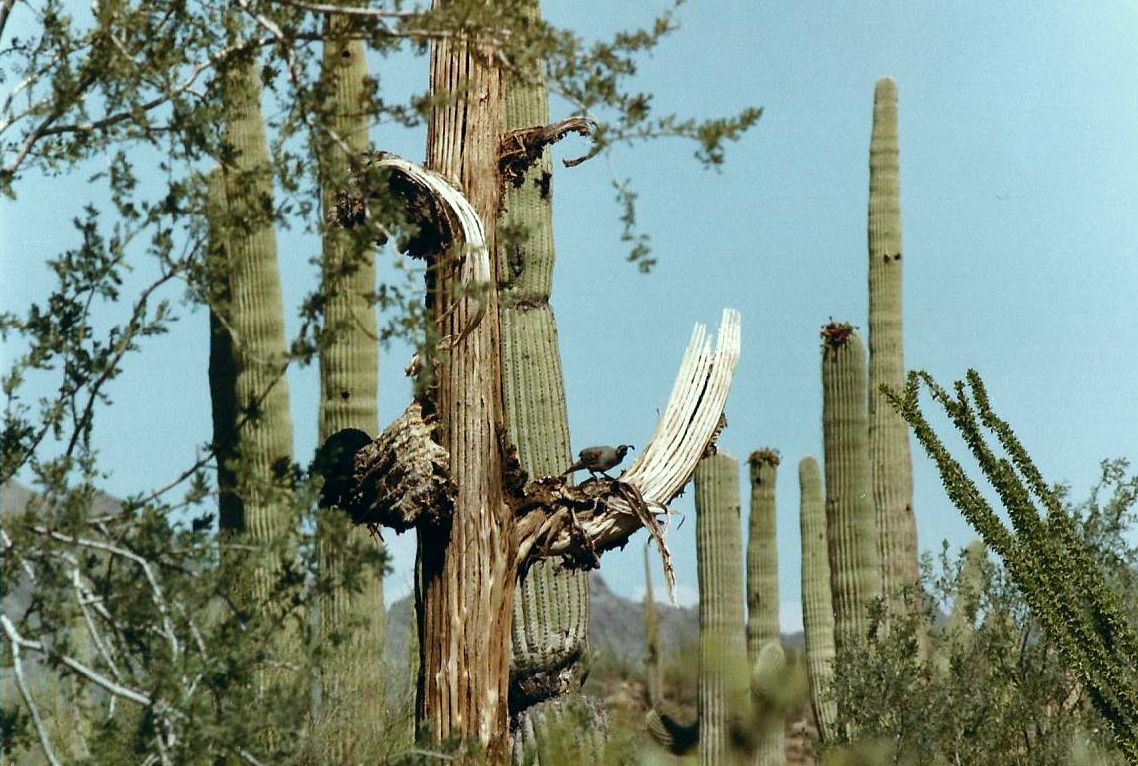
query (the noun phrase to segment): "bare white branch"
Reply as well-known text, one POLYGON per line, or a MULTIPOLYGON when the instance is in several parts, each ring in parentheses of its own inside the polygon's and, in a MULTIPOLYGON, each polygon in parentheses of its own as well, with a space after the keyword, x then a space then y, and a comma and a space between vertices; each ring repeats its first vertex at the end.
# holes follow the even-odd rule
POLYGON ((24 676, 21 654, 21 649, 25 647, 22 638, 6 615, 0 614, 0 624, 9 638, 13 660, 13 670, 20 693, 28 709, 34 723, 41 746, 51 766, 63 766, 52 747, 45 724, 39 712, 24 676))
POLYGON ((163 619, 163 632, 171 646, 174 656, 181 655, 181 646, 174 629, 165 595, 152 566, 150 561, 128 549, 108 543, 69 535, 41 526, 32 527, 36 533, 50 537, 58 541, 102 551, 125 558, 133 562, 141 568, 150 586, 153 601, 163 619))
POLYGON ((91 637, 94 647, 108 667, 116 680, 122 682, 121 674, 100 631, 92 618, 89 606, 96 603, 82 582, 78 567, 73 567, 72 572, 72 585, 76 596, 76 600, 84 619, 88 632, 91 637))

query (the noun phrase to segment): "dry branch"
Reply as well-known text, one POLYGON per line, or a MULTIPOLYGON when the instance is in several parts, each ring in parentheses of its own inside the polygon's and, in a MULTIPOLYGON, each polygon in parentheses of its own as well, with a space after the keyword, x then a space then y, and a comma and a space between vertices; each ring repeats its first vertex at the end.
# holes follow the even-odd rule
MULTIPOLYGON (((588 117, 574 116, 550 125, 522 128, 508 132, 502 137, 499 147, 499 174, 502 181, 518 187, 523 183, 526 171, 539 160, 546 146, 559 141, 571 132, 588 137, 594 136, 596 131, 596 123, 588 117)), ((563 161, 566 167, 574 167, 593 157, 599 150, 599 145, 595 145, 587 155, 563 161)))

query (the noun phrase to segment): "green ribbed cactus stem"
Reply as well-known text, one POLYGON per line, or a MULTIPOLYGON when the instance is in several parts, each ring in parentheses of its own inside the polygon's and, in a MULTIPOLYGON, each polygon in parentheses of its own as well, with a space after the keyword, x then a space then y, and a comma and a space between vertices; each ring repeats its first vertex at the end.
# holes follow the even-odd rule
POLYGON ((799 462, 801 562, 801 585, 806 656, 809 675, 811 699, 821 742, 828 742, 834 734, 837 711, 833 691, 834 665, 835 658, 834 625, 826 528, 825 498, 821 471, 817 460, 812 456, 806 456, 799 462))
POLYGON ((705 766, 750 762, 750 754, 739 746, 741 738, 750 733, 750 694, 744 628, 743 564, 738 461, 723 452, 702 459, 694 472, 700 633, 699 742, 700 763, 705 766))
MULTIPOLYGON (((548 147, 516 186, 508 183, 498 224, 497 271, 502 352, 503 395, 508 436, 517 449, 521 465, 533 478, 558 474, 572 463, 565 392, 555 318, 550 303, 555 252, 552 223, 552 164, 548 147)), ((526 733, 541 728, 542 721, 556 719, 567 705, 558 698, 578 696, 584 680, 589 613, 589 589, 587 572, 566 569, 557 561, 543 561, 531 567, 515 589, 511 670, 510 704, 516 727, 515 754, 533 750, 535 740, 526 733)), ((548 124, 549 115, 548 93, 539 69, 525 77, 506 81, 504 131, 548 124)), ((594 708, 580 703, 567 706, 585 716, 594 708)), ((541 13, 536 0, 527 9, 536 19, 541 13)))
MULTIPOLYGON (((753 677, 759 672, 759 660, 764 648, 769 645, 781 647, 779 616, 780 609, 778 577, 776 481, 780 457, 777 450, 767 448, 754 451, 749 458, 751 490, 751 504, 748 541, 746 556, 747 620, 746 632, 748 657, 753 677)), ((785 763, 782 719, 765 721, 754 763, 764 766, 780 766, 785 763)))
POLYGON ((681 723, 666 713, 662 713, 653 708, 648 710, 645 721, 645 728, 651 738, 662 747, 675 756, 685 756, 697 745, 699 738, 699 720, 686 724, 681 723))
MULTIPOLYGON (((240 499, 240 512, 224 520, 223 534, 238 536, 262 548, 247 583, 236 596, 257 610, 292 609, 288 600, 269 600, 279 579, 279 562, 293 542, 295 520, 291 488, 293 453, 283 309, 274 222, 273 171, 261 109, 262 86, 257 58, 235 61, 221 74, 224 115, 223 137, 228 148, 222 168, 227 208, 224 229, 228 246, 230 302, 228 309, 234 363, 233 386, 237 412, 236 491, 240 499)), ((275 635, 274 649, 283 669, 296 651, 295 623, 289 619, 287 628, 275 635)), ((284 669, 257 672, 257 686, 270 699, 275 685, 288 683, 284 669)), ((277 731, 265 731, 265 746, 272 751, 278 738, 277 731)))
POLYGON ((963 657, 971 645, 975 633, 974 624, 985 582, 986 544, 978 539, 973 541, 964 549, 962 564, 957 576, 953 606, 944 626, 941 650, 934 657, 935 664, 943 673, 949 670, 952 657, 963 657))
POLYGON ((868 220, 869 290, 869 436, 872 471, 872 489, 878 532, 878 546, 882 572, 882 591, 896 606, 900 588, 916 585, 919 576, 917 531, 913 505, 912 463, 908 426, 880 391, 883 384, 900 391, 905 383, 902 323, 902 229, 900 201, 897 87, 893 79, 885 76, 876 83, 871 142, 868 220))
POLYGON ((651 558, 649 546, 644 546, 645 587, 645 601, 644 605, 645 625, 645 666, 648 702, 650 708, 659 705, 662 699, 660 624, 659 617, 655 601, 650 562, 651 558))
MULTIPOLYGON (((353 231, 330 225, 323 232, 322 286, 327 299, 324 317, 331 339, 320 351, 321 402, 319 416, 319 443, 343 428, 356 428, 374 436, 378 431, 378 334, 376 310, 370 296, 376 288, 375 250, 365 226, 353 231)), ((352 625, 351 634, 329 663, 322 684, 322 719, 325 724, 316 734, 326 758, 339 762, 361 758, 385 735, 382 717, 373 713, 383 703, 385 683, 382 656, 385 622, 382 572, 371 566, 361 573, 359 590, 338 588, 320 600, 321 625, 327 634, 352 625)), ((328 133, 321 134, 318 146, 323 210, 333 209, 338 192, 347 190, 354 159, 368 149, 369 117, 373 110, 364 42, 346 37, 354 28, 351 17, 328 15, 323 51, 321 85, 325 99, 319 116, 328 133)), ((325 515, 320 536, 320 564, 328 576, 339 578, 345 560, 344 545, 375 547, 383 544, 364 528, 334 522, 325 515)))
POLYGON ((230 329, 232 298, 227 226, 228 206, 226 200, 224 175, 218 167, 209 174, 207 205, 208 240, 206 259, 206 300, 209 308, 210 330, 210 344, 208 372, 210 390, 213 433, 212 442, 215 456, 219 502, 219 527, 225 531, 241 527, 242 511, 233 462, 237 454, 237 416, 236 379, 237 369, 230 329))
POLYGON ((776 479, 780 456, 774 449, 760 449, 750 454, 751 505, 747 554, 747 634, 748 657, 753 666, 762 647, 769 641, 776 641, 780 639, 777 536, 776 479))
MULTIPOLYGON (((225 112, 224 139, 233 153, 223 168, 228 215, 226 225, 230 265, 230 317, 236 373, 235 393, 238 411, 238 482, 242 505, 240 516, 229 529, 246 533, 259 542, 278 544, 291 538, 292 525, 286 469, 293 461, 292 436, 283 309, 274 222, 273 173, 261 108, 262 87, 258 62, 254 58, 236 63, 224 72, 222 94, 225 112)), ((267 597, 273 574, 262 567, 254 578, 251 594, 259 603, 267 597)))
POLYGON ((880 567, 873 504, 870 495, 870 464, 868 444, 865 347, 855 329, 850 324, 830 323, 822 329, 823 426, 827 532, 836 647, 838 654, 852 641, 865 641, 870 627, 870 608, 881 593, 880 567))
POLYGON ((775 699, 769 699, 767 695, 777 695, 783 691, 779 686, 786 669, 785 652, 779 640, 766 642, 752 663, 752 692, 753 704, 760 706, 760 712, 756 713, 756 724, 758 728, 758 742, 753 762, 759 766, 785 766, 786 760, 784 740, 785 712, 775 699))

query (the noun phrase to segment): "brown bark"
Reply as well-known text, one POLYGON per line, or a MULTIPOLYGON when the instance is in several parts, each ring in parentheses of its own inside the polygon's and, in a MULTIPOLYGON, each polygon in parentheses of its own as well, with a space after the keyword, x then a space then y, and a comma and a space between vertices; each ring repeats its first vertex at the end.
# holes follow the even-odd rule
MULTIPOLYGON (((417 700, 418 734, 442 741, 453 739, 483 742, 495 762, 507 755, 510 624, 515 578, 513 517, 504 501, 499 435, 503 427, 497 298, 491 278, 478 292, 460 290, 462 270, 474 259, 452 249, 438 258, 429 302, 442 342, 435 372, 439 441, 450 457, 451 478, 456 488, 451 524, 419 526, 417 595, 419 604, 420 667, 417 700)), ((447 39, 434 44, 431 63, 431 93, 454 95, 432 110, 428 127, 427 166, 456 181, 486 224, 489 253, 494 254, 493 224, 499 208, 498 151, 502 121, 502 82, 489 50, 447 39)))

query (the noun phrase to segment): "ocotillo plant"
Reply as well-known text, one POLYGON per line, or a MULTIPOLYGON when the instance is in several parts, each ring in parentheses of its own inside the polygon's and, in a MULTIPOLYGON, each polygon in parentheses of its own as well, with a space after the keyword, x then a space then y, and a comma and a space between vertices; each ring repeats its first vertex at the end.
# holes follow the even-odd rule
MULTIPOLYGON (((222 90, 225 112, 224 139, 232 153, 223 168, 227 214, 223 220, 229 265, 229 305, 226 312, 232 335, 234 362, 233 376, 228 383, 220 373, 215 379, 218 385, 233 385, 236 413, 239 514, 222 518, 222 531, 243 531, 259 542, 278 543, 290 535, 291 517, 280 482, 292 460, 292 426, 289 407, 283 310, 273 214, 273 179, 261 103, 262 88, 258 63, 254 58, 234 64, 224 72, 222 90)), ((272 574, 264 569, 256 575, 251 594, 259 601, 267 596, 272 574)))
MULTIPOLYGON (((780 457, 775 449, 759 449, 749 456, 751 496, 748 542, 746 555, 747 621, 746 635, 748 659, 753 678, 759 673, 760 655, 769 644, 780 646, 777 534, 776 478, 780 457)), ((763 722, 755 762, 763 766, 777 766, 785 763, 782 719, 770 717, 763 722)), ((768 647, 766 657, 773 657, 772 650, 768 647)))
POLYGON ((876 528, 870 492, 870 467, 867 424, 865 350, 862 342, 852 325, 832 322, 822 329, 823 432, 825 458, 827 539, 837 654, 852 641, 865 641, 870 625, 870 607, 881 592, 881 586, 876 528))
POLYGON ((745 761, 739 739, 750 727, 749 686, 743 616, 743 569, 738 462, 727 454, 722 453, 703 458, 694 473, 700 632, 699 743, 700 763, 708 766, 745 761))
POLYGON ((913 428, 918 440, 937 465, 949 497, 1000 558, 1068 666, 1076 671, 1093 704, 1107 722, 1123 755, 1132 763, 1138 764, 1138 636, 1118 597, 1105 580, 1092 550, 1079 534, 1069 513, 1062 506, 1061 498, 1045 480, 1008 423, 995 414, 979 374, 970 369, 966 381, 958 381, 950 393, 926 373, 909 373, 904 392, 891 392, 890 401, 913 428), (943 408, 997 493, 1012 523, 1009 529, 936 434, 922 410, 918 397, 922 383, 928 387, 938 405, 943 408), (983 431, 992 432, 1007 458, 996 455, 983 431))
POLYGON ((799 462, 801 561, 801 584, 806 655, 809 672, 811 698, 820 738, 824 742, 832 737, 837 714, 832 687, 835 661, 834 623, 826 528, 825 501, 821 471, 815 458, 807 455, 799 462))
MULTIPOLYGON (((321 400, 319 418, 320 443, 341 429, 356 428, 372 436, 378 432, 377 404, 378 340, 376 309, 370 297, 375 289, 375 251, 363 226, 352 232, 341 226, 327 225, 323 233, 322 292, 326 295, 325 320, 328 341, 320 350, 321 400)), ((336 588, 320 602, 321 621, 326 634, 352 626, 346 645, 339 647, 322 682, 322 712, 325 725, 320 732, 327 755, 341 761, 352 754, 356 744, 381 737, 382 717, 365 711, 382 700, 384 692, 382 654, 385 621, 382 573, 378 567, 365 567, 359 576, 360 590, 336 588)), ((321 85, 325 96, 319 116, 323 130, 317 141, 323 209, 333 210, 338 195, 348 188, 353 159, 368 149, 368 116, 371 105, 368 71, 363 41, 347 39, 353 27, 350 17, 329 14, 323 51, 321 85)), ((333 523, 327 513, 321 519, 320 564, 326 574, 337 578, 345 560, 345 535, 357 546, 377 546, 379 541, 364 528, 333 523)))
POLYGON ((893 78, 885 77, 876 82, 869 167, 868 252, 869 258, 869 438, 872 467, 872 488, 878 532, 878 544, 882 573, 882 593, 895 602, 898 589, 918 582, 918 553, 916 523, 913 508, 912 461, 906 423, 887 402, 881 385, 898 389, 904 384, 904 365, 902 324, 902 229, 900 205, 897 87, 893 78))
MULTIPOLYGON (((550 301, 555 253, 552 223, 552 163, 548 146, 537 161, 504 190, 503 210, 498 222, 499 240, 498 271, 503 397, 508 437, 517 449, 521 466, 533 478, 556 475, 572 463, 566 402, 556 324, 550 301)), ((587 710, 579 693, 584 678, 589 612, 588 576, 583 570, 566 570, 557 560, 536 563, 517 584, 513 609, 510 696, 510 709, 520 733, 544 726, 562 712, 567 694, 577 698, 572 706, 578 713, 587 710)), ((549 121, 548 93, 540 69, 505 79, 504 132, 546 125, 549 121)), ((515 736, 515 750, 532 749, 535 743, 515 736)), ((540 13, 535 1, 529 11, 536 17, 540 13)))

